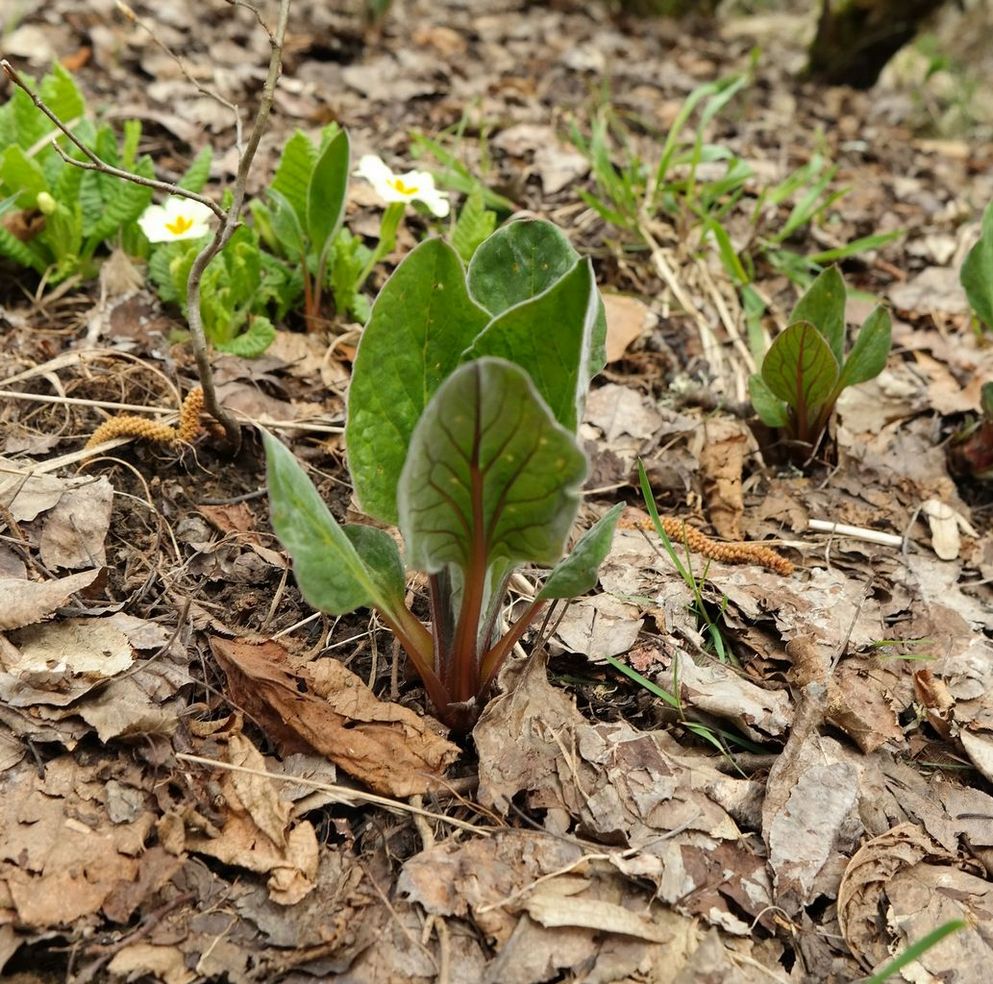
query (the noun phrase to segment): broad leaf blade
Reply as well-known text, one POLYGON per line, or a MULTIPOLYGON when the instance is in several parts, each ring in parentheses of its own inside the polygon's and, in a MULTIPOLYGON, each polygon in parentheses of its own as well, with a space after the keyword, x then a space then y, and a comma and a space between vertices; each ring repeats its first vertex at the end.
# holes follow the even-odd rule
POLYGON ((980 320, 989 327, 993 327, 993 201, 987 207, 983 215, 980 238, 968 253, 961 269, 960 278, 970 304, 980 320))
POLYGON ((873 379, 880 374, 885 367, 891 345, 891 319, 888 311, 878 305, 871 313, 864 323, 844 365, 837 384, 837 390, 873 379))
POLYGON ((396 578, 388 571, 396 566, 381 540, 375 544, 376 570, 371 570, 357 551, 353 538, 361 546, 369 544, 364 534, 350 533, 336 522, 311 481, 290 451, 278 440, 263 431, 267 462, 267 479, 273 529, 291 556, 298 585, 306 600, 317 609, 335 615, 345 614, 359 607, 374 606, 391 611, 388 585, 396 578))
POLYGON ((799 322, 791 325, 775 339, 763 362, 761 376, 773 395, 786 402, 794 411, 799 422, 813 423, 819 410, 833 390, 839 375, 838 365, 827 343, 819 331, 810 322, 799 322))
POLYGON ((605 514, 578 540, 569 556, 562 560, 549 574, 536 600, 576 597, 593 588, 597 582, 599 568, 609 551, 618 519, 624 508, 624 503, 618 503, 605 514))
MULTIPOLYGON (((518 304, 542 293, 567 274, 581 258, 562 232, 553 224, 544 220, 521 220, 503 226, 481 244, 474 254, 467 273, 470 292, 475 300, 495 316, 518 304)), ((601 299, 592 335, 589 368, 590 377, 600 371, 605 364, 606 317, 601 299)))
POLYGON ((199 151, 178 182, 179 187, 192 192, 199 193, 207 182, 213 157, 213 148, 208 143, 199 151))
POLYGON ((270 320, 266 316, 257 315, 252 318, 247 331, 241 333, 226 341, 214 343, 217 349, 243 358, 252 359, 260 357, 276 339, 276 331, 270 320))
POLYGON ((821 273, 813 282, 794 308, 790 318, 791 323, 806 321, 815 326, 827 343, 839 366, 844 362, 845 321, 846 290, 843 278, 837 267, 832 266, 821 273))
POLYGON ((307 136, 301 130, 296 130, 285 146, 269 190, 279 192, 291 205, 301 226, 305 226, 307 215, 308 191, 312 175, 319 153, 307 136))
POLYGON ((516 363, 524 368, 561 425, 574 433, 580 419, 589 376, 589 345, 598 310, 599 298, 590 261, 584 260, 576 263, 570 271, 541 294, 506 310, 494 319, 479 336, 466 354, 467 359, 496 356, 516 363))
POLYGON ((422 242, 403 261, 381 290, 358 348, 349 392, 346 437, 351 473, 358 502, 366 513, 386 522, 397 522, 396 489, 412 432, 426 405, 490 318, 468 295, 462 264, 454 250, 438 238, 422 242))
POLYGON ((407 547, 410 567, 436 574, 450 564, 466 572, 523 562, 551 565, 559 559, 578 507, 578 489, 586 473, 586 460, 574 437, 557 423, 522 369, 502 359, 484 358, 460 367, 443 384, 426 409, 413 434, 399 486, 400 525, 407 547))
POLYGON ((312 249, 319 253, 327 249, 330 241, 336 234, 341 222, 345 203, 350 167, 350 145, 347 133, 340 129, 331 139, 315 164, 308 189, 307 224, 312 249))
POLYGON ((788 411, 786 403, 774 395, 760 374, 751 374, 748 383, 750 396, 753 408, 765 425, 772 428, 783 428, 787 426, 788 420, 788 411))

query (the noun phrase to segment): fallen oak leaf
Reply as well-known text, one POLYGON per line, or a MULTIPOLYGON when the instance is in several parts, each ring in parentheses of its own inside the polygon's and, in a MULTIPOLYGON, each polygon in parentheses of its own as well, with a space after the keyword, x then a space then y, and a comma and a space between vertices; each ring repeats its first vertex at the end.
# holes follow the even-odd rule
POLYGON ((298 668, 291 666, 286 650, 274 641, 252 642, 211 637, 211 648, 227 677, 233 700, 255 718, 284 754, 306 748, 318 751, 352 776, 381 794, 402 797, 426 792, 460 753, 457 747, 432 729, 428 721, 407 708, 377 699, 361 680, 332 658, 298 668))

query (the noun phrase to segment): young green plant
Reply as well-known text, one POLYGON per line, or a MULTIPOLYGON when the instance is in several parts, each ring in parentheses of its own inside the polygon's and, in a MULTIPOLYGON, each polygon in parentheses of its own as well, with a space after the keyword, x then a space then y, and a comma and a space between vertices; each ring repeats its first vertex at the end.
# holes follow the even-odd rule
POLYGON ((891 318, 884 308, 877 306, 862 325, 854 345, 846 356, 846 289, 842 275, 836 267, 830 267, 819 275, 793 309, 789 325, 775 340, 763 360, 760 373, 750 376, 749 389, 754 410, 768 427, 784 430, 793 458, 799 462, 807 460, 816 450, 839 395, 846 388, 875 378, 885 367, 891 344, 891 318))
POLYGON ((985 209, 982 219, 980 236, 967 255, 960 272, 960 279, 972 309, 979 322, 989 328, 993 329, 993 201, 985 209))
POLYGON ((291 453, 275 439, 265 436, 273 527, 292 557, 297 581, 305 597, 321 611, 340 615, 362 606, 375 608, 403 646, 441 720, 458 731, 470 729, 503 662, 550 600, 575 596, 593 587, 621 508, 612 509, 561 559, 576 513, 587 465, 576 435, 589 379, 604 365, 605 322, 591 267, 551 223, 513 222, 483 241, 466 270, 454 249, 439 238, 425 241, 405 258, 378 296, 357 353, 349 395, 347 437, 351 477, 361 508, 377 521, 398 526, 405 545, 407 566, 429 576, 430 630, 405 605, 404 567, 395 540, 381 528, 337 524, 291 453), (554 567, 533 599, 506 629, 500 622, 510 577, 521 564, 554 567))

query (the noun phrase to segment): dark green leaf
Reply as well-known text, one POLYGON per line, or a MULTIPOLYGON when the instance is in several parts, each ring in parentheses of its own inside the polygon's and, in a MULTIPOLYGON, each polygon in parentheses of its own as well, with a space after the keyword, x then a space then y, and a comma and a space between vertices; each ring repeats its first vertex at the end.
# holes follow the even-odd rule
POLYGON ((346 437, 351 475, 360 505, 369 514, 392 524, 397 520, 396 489, 414 427, 434 393, 459 362, 461 356, 490 318, 468 295, 462 264, 454 250, 440 239, 428 239, 413 250, 398 267, 379 293, 357 351, 349 393, 346 437))
POLYGON ((386 611, 393 609, 391 596, 393 579, 389 571, 395 567, 384 543, 379 539, 374 545, 374 569, 365 563, 355 546, 370 545, 371 538, 342 528, 333 517, 314 486, 290 451, 275 438, 263 432, 267 461, 267 479, 273 529, 291 556, 298 585, 306 600, 317 609, 335 615, 344 614, 360 607, 379 607, 386 611))
POLYGON ((846 289, 843 278, 837 267, 830 267, 819 275, 800 299, 789 318, 791 322, 806 321, 815 326, 827 343, 838 365, 844 362, 846 289))
POLYGON ((501 359, 486 358, 461 366, 443 384, 428 405, 413 434, 398 490, 400 522, 412 568, 434 573, 451 564, 464 571, 522 562, 551 565, 559 559, 578 506, 578 489, 586 473, 586 461, 574 437, 557 423, 522 369, 501 359))
POLYGON ((625 507, 625 503, 618 503, 600 518, 576 543, 571 553, 551 571, 538 595, 537 600, 557 598, 572 598, 583 594, 597 584, 599 567, 609 552, 618 518, 625 507))
POLYGON ((812 424, 818 411, 833 391, 839 375, 838 365, 827 343, 819 331, 810 322, 802 321, 791 325, 775 339, 763 362, 761 375, 773 395, 784 401, 795 411, 798 421, 812 424))
POLYGON ((839 392, 843 388, 873 379, 880 374, 885 367, 891 344, 891 319, 889 313, 878 305, 871 313, 864 323, 844 365, 836 387, 839 392))
POLYGON ((989 327, 993 328, 993 201, 987 207, 983 215, 980 238, 968 253, 961 269, 960 278, 970 304, 980 320, 989 327))
POLYGON ((492 321, 479 336, 466 354, 467 359, 496 356, 518 364, 527 371, 536 387, 562 426, 573 432, 577 429, 589 378, 588 362, 590 341, 598 310, 599 298, 590 261, 582 260, 541 294, 505 310, 492 321))
POLYGON ((301 258, 306 254, 307 246, 303 227, 293 206, 280 192, 270 189, 268 196, 273 205, 270 215, 273 233, 279 243, 281 248, 287 256, 294 259, 301 258))
POLYGON ((774 428, 784 428, 788 422, 788 409, 786 403, 774 395, 760 374, 751 374, 748 382, 751 401, 755 411, 766 426, 774 428))
POLYGON ((282 195, 291 206, 302 229, 306 226, 308 201, 308 191, 318 152, 307 136, 298 129, 286 144, 268 193, 274 191, 282 195))
POLYGON ((308 188, 307 211, 307 225, 312 251, 318 254, 325 253, 330 246, 330 241, 336 234, 342 219, 348 183, 350 163, 350 145, 348 135, 341 129, 329 142, 314 166, 308 188))

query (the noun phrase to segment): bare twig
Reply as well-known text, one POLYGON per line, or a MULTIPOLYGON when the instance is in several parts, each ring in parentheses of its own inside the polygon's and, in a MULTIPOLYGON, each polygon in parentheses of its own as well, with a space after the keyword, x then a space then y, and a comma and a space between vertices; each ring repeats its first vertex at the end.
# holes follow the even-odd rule
MULTIPOLYGON (((238 226, 245 198, 247 178, 271 110, 276 84, 281 73, 283 45, 291 0, 280 0, 275 31, 262 24, 269 39, 271 52, 268 69, 254 123, 240 158, 233 188, 231 207, 226 210, 208 197, 180 188, 177 184, 149 178, 108 164, 76 136, 26 83, 6 59, 0 60, 0 67, 11 81, 26 92, 34 104, 86 157, 84 161, 70 157, 53 141, 53 145, 67 163, 88 170, 94 170, 166 193, 197 201, 210 209, 219 221, 213 237, 194 260, 187 283, 187 317, 206 411, 221 423, 232 451, 236 452, 241 442, 240 428, 234 418, 221 408, 217 400, 200 306, 201 279, 207 267, 228 242, 238 226)), ((258 12, 254 7, 244 4, 261 22, 258 12)))

